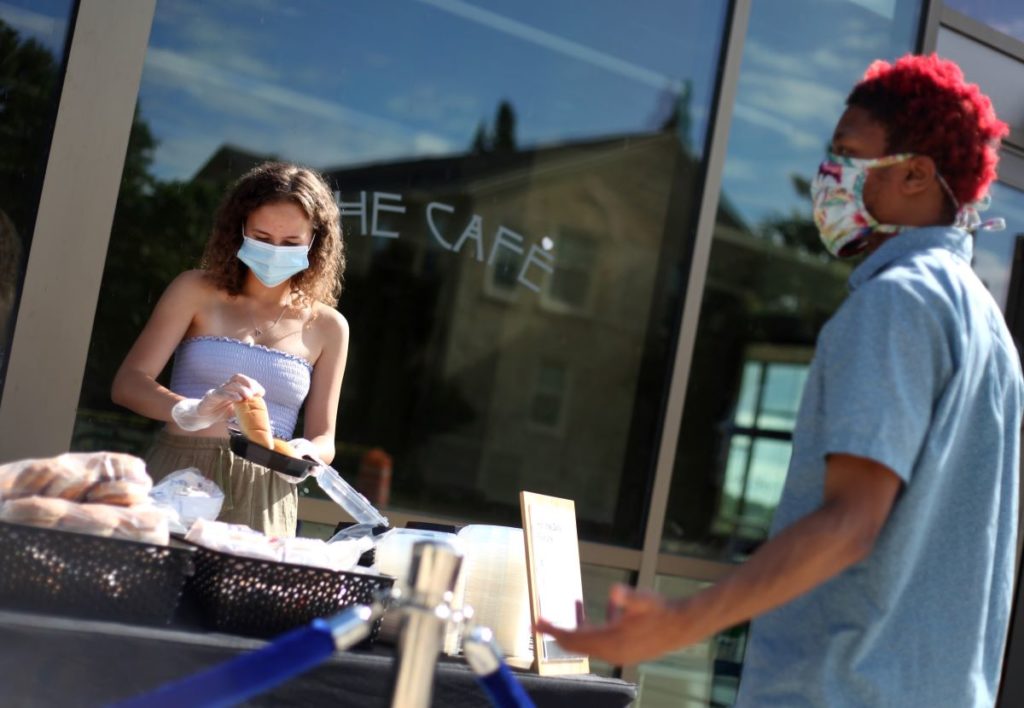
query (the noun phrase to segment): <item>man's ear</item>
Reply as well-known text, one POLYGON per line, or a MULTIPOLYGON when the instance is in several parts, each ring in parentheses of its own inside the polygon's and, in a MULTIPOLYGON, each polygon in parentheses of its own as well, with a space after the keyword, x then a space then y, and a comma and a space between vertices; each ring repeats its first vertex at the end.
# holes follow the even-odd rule
POLYGON ((900 186, 903 194, 907 196, 912 196, 920 194, 926 191, 933 185, 937 183, 936 179, 937 169, 932 157, 917 155, 908 159, 905 165, 906 172, 900 186))

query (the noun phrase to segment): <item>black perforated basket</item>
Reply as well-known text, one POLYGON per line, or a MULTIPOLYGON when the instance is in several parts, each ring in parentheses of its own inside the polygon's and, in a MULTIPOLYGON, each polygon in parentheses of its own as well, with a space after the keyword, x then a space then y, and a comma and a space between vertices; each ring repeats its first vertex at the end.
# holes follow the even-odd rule
POLYGON ((157 545, 0 522, 0 608, 142 624, 162 625, 170 622, 180 599, 185 579, 193 571, 192 548, 157 545))
MULTIPOLYGON (((204 625, 217 631, 262 638, 269 638, 306 624, 316 618, 329 616, 355 604, 371 604, 377 592, 390 589, 394 580, 391 576, 338 571, 273 561, 247 558, 196 547, 196 571, 187 584, 186 591, 199 610, 204 625)), ((379 619, 364 644, 368 644, 375 639, 379 628, 379 619)))

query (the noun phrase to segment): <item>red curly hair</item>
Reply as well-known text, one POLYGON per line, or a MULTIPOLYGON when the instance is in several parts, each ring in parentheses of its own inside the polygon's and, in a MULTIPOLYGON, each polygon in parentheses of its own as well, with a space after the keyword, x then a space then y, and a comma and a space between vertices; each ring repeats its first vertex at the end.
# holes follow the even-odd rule
POLYGON ((928 56, 906 55, 891 64, 881 60, 873 62, 847 98, 847 106, 864 108, 886 128, 889 153, 911 152, 931 157, 961 206, 984 197, 996 175, 999 140, 1008 133, 1008 126, 998 119, 989 98, 982 93, 977 85, 966 83, 962 71, 955 63, 932 54, 928 56))

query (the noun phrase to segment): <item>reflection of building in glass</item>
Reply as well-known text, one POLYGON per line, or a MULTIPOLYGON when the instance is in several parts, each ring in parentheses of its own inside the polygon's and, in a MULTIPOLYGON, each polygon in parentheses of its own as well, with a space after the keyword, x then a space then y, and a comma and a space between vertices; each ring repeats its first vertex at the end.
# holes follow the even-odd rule
POLYGON ((773 513, 782 492, 790 455, 792 434, 812 348, 789 349, 762 346, 750 348, 745 359, 735 414, 725 428, 723 443, 728 448, 720 499, 712 531, 715 536, 736 538, 748 542, 759 542, 767 537, 773 513))
MULTIPOLYGON (((546 147, 329 169, 324 172, 340 191, 349 261, 342 307, 352 325, 353 343, 338 427, 346 441, 383 445, 396 456, 396 502, 455 511, 470 502, 479 516, 515 523, 518 490, 534 488, 575 499, 581 524, 608 528, 623 512, 631 498, 623 489, 647 472, 629 458, 642 408, 659 406, 660 384, 645 387, 645 348, 662 324, 651 321, 656 284, 667 250, 684 251, 685 231, 671 232, 664 184, 696 180, 698 170, 673 131, 546 147)), ((813 321, 823 319, 841 290, 845 273, 813 252, 755 234, 724 205, 720 213, 717 248, 733 250, 729 273, 710 273, 708 297, 735 299, 743 314, 717 324, 738 336, 721 338, 721 379, 740 381, 739 370, 759 362, 772 382, 782 370, 749 348, 748 332, 790 331, 789 340, 803 348, 813 344, 813 321), (770 297, 748 301, 746 288, 756 288, 770 297), (768 271, 758 265, 770 254, 778 265, 768 271)), ((759 423, 729 422, 742 391, 716 385, 715 395, 728 396, 721 418, 706 418, 707 457, 700 462, 715 482, 690 499, 708 510, 698 537, 763 539, 788 460, 788 426, 777 432, 765 419, 772 401, 761 401, 759 423)), ((226 178, 259 158, 225 147, 210 159, 196 178, 226 178)))
MULTIPOLYGON (((349 317, 354 337, 338 427, 345 438, 384 445, 396 455, 396 494, 399 503, 430 499, 434 506, 455 508, 470 499, 480 503, 480 514, 516 519, 518 490, 536 488, 575 499, 581 522, 609 526, 620 511, 622 478, 647 473, 630 469, 627 451, 664 238, 681 248, 686 234, 666 234, 668 183, 696 179, 696 168, 673 131, 548 147, 325 170, 327 176, 340 190, 349 260, 341 309, 349 317)), ((211 159, 196 178, 223 177, 250 165, 254 157, 226 147, 211 159)))
MULTIPOLYGON (((1024 222, 1021 3, 902 0, 591 4, 582 23, 575 3, 494 2, 467 13, 468 3, 406 2, 398 13, 375 3, 268 3, 240 15, 227 3, 156 2, 152 22, 105 3, 0 1, 0 83, 0 201, 28 252, 37 238, 36 272, 18 273, 21 307, 38 323, 97 301, 92 331, 60 328, 65 341, 41 350, 38 328, 12 326, 14 350, 48 354, 12 360, 0 443, 24 440, 45 449, 109 449, 144 452, 158 423, 117 409, 109 400, 110 379, 165 287, 181 270, 196 266, 216 204, 230 180, 269 155, 331 169, 346 204, 350 270, 341 308, 352 324, 353 347, 340 405, 338 467, 350 473, 368 445, 382 445, 395 455, 396 515, 449 515, 454 522, 519 523, 515 492, 526 485, 577 500, 587 607, 599 615, 610 582, 639 582, 679 595, 688 594, 759 544, 771 517, 789 455, 792 408, 819 328, 844 296, 848 266, 822 259, 805 189, 849 90, 871 60, 934 50, 959 62, 1014 129, 1004 148, 990 216, 1006 217, 1009 229, 977 238, 974 265, 1020 332, 1024 320, 1016 239, 1024 222), (106 187, 40 201, 42 180, 63 177, 58 159, 70 145, 106 187), (98 150, 81 129, 97 111, 111 125, 134 118, 125 150, 98 150), (114 209, 109 239, 106 227, 35 232, 33 221, 58 213, 84 215, 114 209), (38 258, 71 245, 107 253, 101 283, 79 276, 77 259, 38 258), (85 49, 111 48, 124 70, 107 76, 64 45, 70 36, 85 49), (112 98, 80 105, 60 90, 65 67, 98 94, 112 98), (97 13, 122 31, 104 35, 79 30, 97 13), (47 406, 18 405, 19 389, 46 392, 47 406), (59 419, 76 402, 72 432, 59 419), (138 87, 122 79, 140 71, 138 87)), ((699 649, 641 667, 644 705, 727 705, 739 674, 744 632, 740 628, 699 649)), ((329 504, 304 503, 303 530, 334 520, 329 504)))

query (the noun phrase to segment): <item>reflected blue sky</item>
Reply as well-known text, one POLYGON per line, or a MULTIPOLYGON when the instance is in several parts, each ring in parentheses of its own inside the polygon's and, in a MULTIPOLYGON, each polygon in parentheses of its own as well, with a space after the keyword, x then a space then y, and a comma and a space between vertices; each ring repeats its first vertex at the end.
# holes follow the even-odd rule
POLYGON ((985 24, 999 31, 1024 41, 1024 4, 1019 0, 944 0, 944 4, 985 24))
POLYGON ((795 210, 810 217, 810 204, 793 190, 791 176, 813 177, 850 90, 874 59, 892 60, 912 50, 921 2, 904 0, 775 0, 753 3, 724 174, 723 191, 726 200, 752 225, 772 214, 788 215, 795 210))
POLYGON ((664 121, 685 81, 692 81, 690 140, 699 146, 704 138, 725 3, 658 0, 635 3, 602 0, 581 5, 563 2, 493 2, 473 4, 459 0, 408 0, 397 4, 338 3, 325 0, 291 3, 232 0, 211 5, 193 0, 163 0, 158 3, 140 94, 141 112, 160 141, 154 169, 161 178, 189 178, 222 143, 324 167, 464 152, 481 121, 490 122, 500 101, 509 100, 516 109, 520 145, 539 145, 651 131, 664 121))
POLYGON ((0 20, 17 30, 21 37, 35 39, 52 52, 59 62, 63 57, 65 37, 74 0, 0 0, 0 20))
MULTIPOLYGON (((517 110, 519 143, 530 146, 652 131, 668 116, 685 81, 691 82, 689 141, 698 149, 703 146, 727 1, 699 2, 595 0, 582 13, 577 3, 500 1, 476 4, 459 0, 412 0, 384 5, 313 0, 291 3, 268 0, 161 0, 157 6, 140 93, 141 112, 159 141, 153 170, 162 179, 189 179, 223 143, 324 168, 463 152, 481 121, 490 122, 499 101, 509 100, 517 110)), ((911 47, 919 4, 908 0, 777 0, 753 5, 724 178, 725 199, 746 220, 754 224, 771 215, 810 210, 791 187, 791 174, 812 175, 849 89, 872 59, 897 57, 911 47)), ((2 0, 0 17, 52 47, 71 0, 2 0)))

